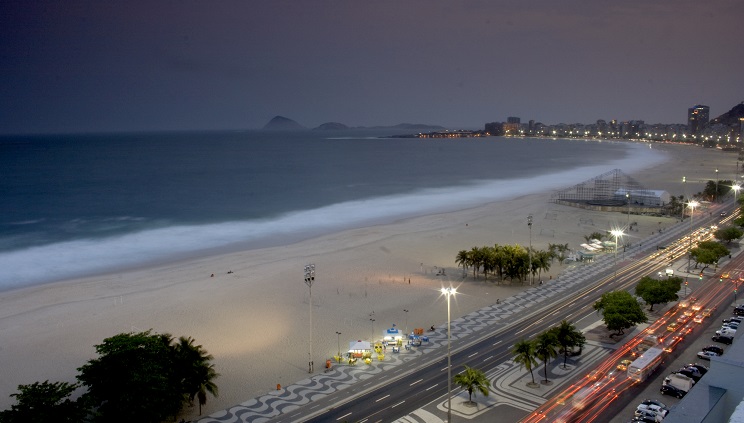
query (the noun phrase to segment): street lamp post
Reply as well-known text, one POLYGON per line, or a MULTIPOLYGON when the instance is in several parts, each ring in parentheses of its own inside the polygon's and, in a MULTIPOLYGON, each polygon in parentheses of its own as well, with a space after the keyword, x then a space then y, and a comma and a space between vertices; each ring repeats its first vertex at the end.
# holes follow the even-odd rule
POLYGON ((739 190, 741 190, 742 187, 739 185, 735 183, 732 187, 732 188, 734 191, 734 206, 736 206, 738 198, 738 194, 739 190))
POLYGON ((371 321, 372 327, 372 334, 371 341, 374 343, 375 324, 374 326, 375 319, 373 318, 368 319, 371 321))
POLYGON ((406 313, 405 316, 405 334, 407 340, 408 338, 408 333, 407 329, 408 319, 408 314, 409 310, 406 309, 402 310, 406 313))
POLYGON ((309 335, 309 360, 308 364, 309 368, 309 373, 312 373, 313 371, 314 364, 312 356, 313 355, 312 348, 313 329, 312 316, 312 286, 314 282, 315 278, 315 264, 309 264, 304 266, 304 283, 308 286, 309 290, 309 316, 310 314, 309 323, 310 328, 309 335))
MULTIPOLYGON (((451 318, 450 297, 456 294, 456 288, 449 287, 451 288, 442 288, 440 292, 447 297, 447 338, 448 342, 447 355, 447 381, 448 391, 447 422, 451 423, 451 386, 452 382, 451 369, 451 318)), ((531 214, 530 219, 531 221, 531 214)))
POLYGON ((628 191, 626 192, 627 212, 628 221, 627 228, 629 232, 630 230, 630 191, 628 191))
POLYGON ((716 179, 716 189, 715 198, 715 202, 718 202, 719 184, 718 174, 719 170, 717 169, 715 169, 716 179))
MULTIPOLYGON (((684 175, 682 179, 683 185, 683 191, 684 197, 682 198, 686 198, 686 178, 684 175)), ((682 208, 682 220, 684 219, 685 215, 685 211, 684 203, 681 208, 682 208)))
POLYGON ((341 356, 340 353, 340 338, 341 332, 336 331, 337 337, 337 343, 338 353, 339 361, 341 356))
POLYGON ((528 260, 528 276, 530 279, 530 285, 533 282, 531 276, 532 267, 531 254, 531 243, 532 225, 532 221, 533 217, 530 213, 528 216, 529 238, 528 260))
POLYGON ((611 233, 615 238, 615 242, 614 263, 614 269, 615 267, 614 280, 612 281, 616 282, 617 272, 617 259, 618 241, 618 237, 623 235, 624 233, 620 230, 612 230, 611 233))
POLYGON ((691 259, 692 240, 693 226, 694 208, 698 205, 697 201, 693 201, 688 202, 688 206, 689 206, 691 210, 690 227, 689 241, 688 256, 688 263, 687 272, 690 273, 691 259))

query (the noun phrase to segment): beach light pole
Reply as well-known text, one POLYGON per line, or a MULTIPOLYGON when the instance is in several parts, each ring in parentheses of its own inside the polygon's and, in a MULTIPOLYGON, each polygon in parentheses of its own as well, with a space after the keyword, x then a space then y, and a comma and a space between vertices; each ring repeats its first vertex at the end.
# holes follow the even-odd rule
POLYGON ((627 228, 630 232, 630 191, 628 191, 626 192, 627 212, 627 228))
POLYGON ((614 274, 614 278, 613 282, 616 282, 617 274, 617 256, 618 244, 618 237, 624 235, 624 233, 620 230, 612 230, 611 233, 615 238, 615 243, 614 262, 614 266, 615 270, 614 274))
POLYGON ((697 201, 692 200, 688 204, 688 208, 689 206, 691 210, 690 227, 689 241, 688 256, 688 262, 687 273, 690 273, 691 259, 692 240, 693 226, 694 208, 698 205, 697 201))
POLYGON ((313 372, 314 363, 312 357, 312 336, 313 332, 312 313, 312 286, 314 282, 315 278, 315 264, 309 264, 304 266, 304 283, 308 286, 309 290, 309 316, 310 314, 309 323, 310 327, 309 336, 309 360, 308 364, 309 368, 309 373, 313 372))
POLYGON ((732 188, 734 192, 734 202, 733 200, 734 206, 736 206, 738 198, 738 194, 739 190, 741 190, 742 187, 736 183, 733 184, 732 188))
POLYGON ((716 189, 715 198, 715 202, 718 202, 719 195, 719 181, 718 174, 719 170, 717 169, 715 169, 716 181, 716 189))
POLYGON ((532 267, 531 254, 531 247, 532 227, 532 223, 533 217, 530 213, 528 216, 529 238, 528 260, 528 276, 530 279, 530 285, 533 282, 531 276, 532 267))
POLYGON ((337 355, 339 358, 340 360, 340 338, 341 332, 337 331, 335 332, 337 335, 337 343, 338 351, 337 355))
MULTIPOLYGON (((682 179, 683 187, 683 191, 684 197, 682 198, 686 198, 686 178, 684 175, 682 179)), ((682 220, 684 219, 685 215, 685 208, 683 203, 682 208, 682 220)))
POLYGON ((405 328, 406 340, 408 337, 407 325, 408 323, 408 314, 409 310, 405 309, 403 310, 405 313, 405 328))
POLYGON ((373 344, 374 342, 375 324, 374 326, 375 319, 373 318, 368 319, 371 321, 372 328, 372 332, 371 341, 373 344))
POLYGON ((441 293, 446 296, 447 300, 447 338, 448 342, 447 353, 447 367, 448 371, 447 376, 448 395, 447 418, 447 422, 451 423, 451 386, 452 382, 451 369, 451 318, 450 297, 456 294, 456 288, 449 287, 451 288, 442 288, 441 293))

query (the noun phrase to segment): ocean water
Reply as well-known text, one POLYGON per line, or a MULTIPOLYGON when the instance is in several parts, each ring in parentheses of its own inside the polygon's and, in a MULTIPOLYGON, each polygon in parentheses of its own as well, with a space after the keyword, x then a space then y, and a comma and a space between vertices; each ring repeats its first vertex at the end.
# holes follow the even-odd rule
POLYGON ((286 243, 333 231, 438 212, 463 209, 534 192, 564 188, 616 168, 628 173, 662 162, 667 157, 645 144, 573 140, 482 138, 450 139, 385 138, 391 131, 353 130, 339 132, 333 131, 268 132, 262 131, 68 135, 0 138, 0 290, 211 253, 286 243))

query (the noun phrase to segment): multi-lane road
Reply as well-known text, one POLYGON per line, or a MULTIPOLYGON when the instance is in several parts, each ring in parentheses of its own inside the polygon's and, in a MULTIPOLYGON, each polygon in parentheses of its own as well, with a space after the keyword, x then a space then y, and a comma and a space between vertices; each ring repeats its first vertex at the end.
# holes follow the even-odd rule
MULTIPOLYGON (((642 276, 653 275, 665 270, 673 259, 683 257, 687 250, 691 231, 683 223, 668 231, 668 237, 659 241, 665 248, 643 252, 640 248, 627 252, 616 267, 610 266, 598 272, 578 287, 552 299, 550 303, 522 310, 490 328, 460 339, 452 353, 452 373, 456 374, 466 365, 491 374, 514 356, 511 350, 516 342, 522 339, 532 339, 538 334, 556 325, 562 320, 577 321, 593 313, 593 303, 605 292, 631 288, 642 276)), ((395 372, 383 372, 356 386, 322 396, 312 402, 312 408, 305 406, 292 413, 281 415, 271 421, 282 422, 308 421, 313 422, 366 422, 393 421, 448 396, 446 347, 440 351, 430 355, 416 365, 403 366, 395 372)), ((499 413, 507 413, 509 421, 526 420, 541 413, 558 413, 558 408, 536 401, 531 406, 526 398, 522 407, 500 408, 499 413), (538 414, 531 413, 529 409, 538 410, 538 414)), ((720 221, 719 209, 715 213, 694 218, 695 228, 706 228, 720 221)), ((694 239, 705 235, 697 229, 692 235, 694 239)), ((654 331, 660 324, 650 326, 654 331)), ((614 356, 607 361, 614 363, 614 356)))

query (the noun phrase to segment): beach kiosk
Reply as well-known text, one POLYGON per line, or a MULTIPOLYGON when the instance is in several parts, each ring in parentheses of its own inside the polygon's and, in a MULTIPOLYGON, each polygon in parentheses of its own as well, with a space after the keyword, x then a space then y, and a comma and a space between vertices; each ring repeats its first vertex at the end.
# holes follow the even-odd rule
POLYGON ((371 343, 368 341, 363 341, 359 340, 357 341, 353 341, 349 343, 349 349, 347 353, 348 359, 350 365, 354 365, 358 359, 364 359, 371 358, 372 352, 371 343))
POLYGON ((403 344, 404 334, 398 329, 393 324, 393 327, 384 331, 383 334, 383 344, 390 346, 400 346, 403 344))

